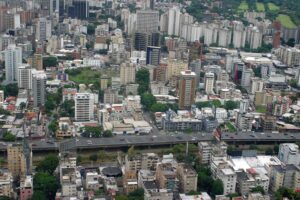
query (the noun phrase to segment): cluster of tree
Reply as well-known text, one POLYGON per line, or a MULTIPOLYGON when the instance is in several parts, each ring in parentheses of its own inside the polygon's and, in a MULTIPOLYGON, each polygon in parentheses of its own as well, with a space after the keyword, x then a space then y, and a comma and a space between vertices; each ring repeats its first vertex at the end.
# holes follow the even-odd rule
POLYGON ((272 48, 272 44, 268 44, 262 43, 261 47, 260 47, 256 49, 254 49, 250 48, 250 44, 248 43, 246 43, 244 48, 242 48, 240 49, 246 52, 262 53, 267 53, 271 52, 272 48))
POLYGON ((46 56, 48 57, 43 57, 43 68, 52 67, 53 67, 57 66, 58 62, 58 59, 56 57, 52 56, 46 56))
POLYGON ((141 69, 137 71, 136 76, 136 83, 139 84, 138 90, 138 94, 140 95, 144 95, 142 94, 149 92, 150 76, 150 74, 148 70, 146 69, 141 69))
POLYGON ((41 200, 54 199, 57 191, 60 186, 59 184, 59 180, 53 174, 59 163, 59 159, 56 155, 50 154, 45 157, 38 165, 36 169, 37 173, 34 176, 33 180, 33 184, 34 192, 32 197, 31 200, 41 200))
POLYGON ((19 88, 18 90, 18 85, 15 83, 11 84, 8 84, 4 86, 1 86, 1 90, 5 91, 4 92, 4 96, 6 97, 11 96, 17 96, 18 94, 19 88))
POLYGON ((8 131, 4 133, 3 136, 3 140, 9 142, 14 142, 16 140, 16 136, 11 133, 11 132, 8 131))
POLYGON ((59 126, 57 120, 53 119, 55 120, 53 120, 49 123, 48 128, 53 134, 58 130, 59 126))
POLYGON ((82 71, 82 69, 78 68, 74 68, 76 69, 65 69, 65 73, 66 73, 71 76, 75 76, 80 74, 82 71))
POLYGON ((80 134, 84 137, 91 137, 95 138, 106 137, 112 137, 113 135, 111 131, 109 130, 107 130, 103 131, 102 127, 98 126, 85 126, 82 131, 82 134, 80 134))
POLYGON ((130 193, 126 196, 124 195, 120 195, 116 196, 116 200, 144 200, 144 190, 141 188, 139 188, 134 191, 130 193))
POLYGON ((47 98, 45 104, 45 108, 47 113, 52 113, 52 112, 55 108, 59 107, 62 99, 62 88, 59 88, 57 91, 57 92, 49 94, 46 95, 47 98))
POLYGON ((223 194, 224 189, 222 181, 218 179, 214 179, 212 178, 212 174, 209 168, 204 166, 199 165, 196 169, 196 170, 198 173, 198 190, 201 191, 205 191, 212 196, 215 197, 215 195, 219 195, 223 194))
POLYGON ((74 112, 74 108, 75 104, 74 100, 66 100, 62 103, 61 108, 61 112, 60 112, 61 117, 71 117, 73 118, 75 114, 74 112))
POLYGON ((218 100, 213 100, 211 101, 197 102, 194 104, 198 107, 196 108, 202 109, 200 108, 208 107, 212 108, 213 106, 217 108, 225 108, 227 110, 232 110, 238 108, 239 104, 238 102, 230 100, 225 102, 223 106, 222 103, 218 100))
POLYGON ((289 188, 282 187, 278 189, 275 193, 275 199, 277 200, 281 200, 285 197, 289 199, 296 199, 294 200, 300 199, 300 193, 294 191, 293 189, 289 188))
POLYGON ((196 0, 192 0, 191 4, 186 9, 187 13, 188 13, 194 17, 195 17, 198 22, 202 21, 203 17, 203 12, 204 14, 207 9, 206 5, 205 7, 204 4, 200 1, 196 0))

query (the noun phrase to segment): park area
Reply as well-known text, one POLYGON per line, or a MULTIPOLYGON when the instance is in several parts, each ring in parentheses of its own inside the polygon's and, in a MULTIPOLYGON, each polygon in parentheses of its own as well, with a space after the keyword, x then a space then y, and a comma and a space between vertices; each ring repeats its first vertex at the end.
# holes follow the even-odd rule
POLYGON ((263 3, 258 3, 257 1, 256 6, 256 8, 258 12, 265 12, 265 7, 263 3))
POLYGON ((291 20, 290 16, 282 14, 279 14, 277 18, 277 20, 279 20, 283 27, 284 26, 285 28, 292 29, 297 28, 297 27, 293 21, 291 20))
POLYGON ((265 106, 256 106, 256 112, 261 113, 266 113, 267 109, 267 107, 265 106))
POLYGON ((273 3, 268 3, 267 6, 268 4, 268 9, 271 11, 279 11, 280 9, 281 8, 273 3))
POLYGON ((247 2, 246 1, 242 1, 238 8, 238 12, 242 12, 247 11, 249 7, 248 6, 247 2))

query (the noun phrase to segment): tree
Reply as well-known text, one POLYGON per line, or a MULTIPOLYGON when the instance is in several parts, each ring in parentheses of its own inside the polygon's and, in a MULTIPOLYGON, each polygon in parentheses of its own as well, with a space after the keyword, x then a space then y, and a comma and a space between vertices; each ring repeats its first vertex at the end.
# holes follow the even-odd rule
POLYGON ((160 103, 156 103, 152 105, 150 110, 153 112, 164 112, 168 110, 168 106, 165 104, 160 103))
POLYGON ((294 47, 295 45, 295 39, 294 38, 290 38, 286 43, 286 45, 291 46, 289 47, 294 47))
POLYGON ((8 131, 4 133, 3 136, 3 140, 7 142, 14 142, 16 140, 16 136, 11 133, 11 132, 8 131))
POLYGON ((83 137, 94 137, 98 138, 102 136, 101 127, 99 126, 86 126, 85 125, 84 130, 82 134, 83 137))
POLYGON ((72 117, 72 119, 75 115, 74 109, 75 105, 75 104, 74 100, 65 100, 63 104, 61 106, 62 111, 61 112, 61 116, 64 117, 72 117))
POLYGON ((144 200, 144 190, 143 188, 139 188, 134 191, 128 194, 128 196, 129 200, 144 200))
POLYGON ((12 200, 14 199, 7 196, 0 196, 0 200, 12 200))
POLYGON ((25 102, 21 102, 19 106, 20 110, 22 110, 26 107, 26 103, 25 102))
POLYGON ((148 70, 146 69, 141 69, 137 71, 136 76, 136 83, 139 84, 138 90, 138 94, 140 95, 144 94, 144 93, 149 91, 150 78, 150 74, 148 70))
POLYGON ((96 162, 98 159, 98 155, 97 154, 94 154, 90 155, 89 159, 92 161, 96 162))
POLYGON ((135 148, 134 150, 134 146, 132 146, 128 149, 127 153, 129 157, 131 157, 135 155, 136 153, 135 148))
POLYGON ((53 120, 53 122, 52 120, 48 126, 48 129, 53 133, 55 133, 58 129, 59 128, 58 124, 56 120, 53 120))
POLYGON ((104 137, 112 137, 113 136, 112 131, 108 130, 105 130, 102 135, 104 137))
POLYGON ((211 102, 209 101, 206 101, 202 102, 198 102, 194 104, 198 107, 196 108, 200 108, 199 109, 206 107, 212 107, 211 104, 211 102))
POLYGON ((292 79, 288 82, 291 87, 296 88, 297 86, 297 80, 293 79, 292 79))
POLYGON ((149 111, 151 108, 156 102, 156 98, 150 93, 146 93, 142 94, 141 98, 141 102, 142 104, 145 108, 145 110, 149 111))
POLYGON ((49 56, 47 57, 43 57, 43 68, 52 67, 53 67, 57 66, 58 62, 57 58, 53 56, 49 56))
POLYGON ((36 171, 41 172, 46 172, 51 175, 53 174, 57 167, 59 163, 59 159, 58 159, 57 155, 53 154, 51 154, 47 155, 38 165, 37 164, 36 171))
POLYGON ((224 106, 226 110, 232 110, 237 108, 238 106, 237 102, 229 100, 230 101, 226 101, 224 106))
POLYGON ((263 187, 262 186, 258 186, 256 187, 251 189, 251 192, 256 193, 260 193, 264 195, 265 193, 265 191, 263 187))
POLYGON ((216 179, 218 180, 213 181, 211 192, 211 194, 212 196, 219 195, 223 194, 224 190, 223 183, 220 179, 216 179))
POLYGON ((47 199, 54 199, 55 196, 58 188, 59 188, 59 182, 60 181, 56 180, 55 176, 51 175, 47 173, 41 172, 39 172, 35 174, 33 180, 33 185, 34 191, 40 191, 44 193, 47 199))
POLYGON ((265 150, 265 154, 268 155, 274 155, 274 153, 273 148, 268 148, 265 150))
POLYGON ((15 83, 11 84, 9 84, 4 87, 4 93, 6 97, 9 96, 17 96, 18 94, 18 85, 15 83))
POLYGON ((127 196, 123 195, 118 195, 117 197, 116 195, 116 200, 129 200, 129 198, 127 196))
POLYGON ((35 190, 30 200, 47 200, 47 198, 45 194, 41 191, 39 190, 35 190))
POLYGON ((94 24, 88 24, 87 27, 87 34, 90 35, 94 35, 95 33, 95 28, 96 28, 94 24))
POLYGON ((82 156, 78 155, 76 159, 76 161, 79 165, 82 161, 82 156))

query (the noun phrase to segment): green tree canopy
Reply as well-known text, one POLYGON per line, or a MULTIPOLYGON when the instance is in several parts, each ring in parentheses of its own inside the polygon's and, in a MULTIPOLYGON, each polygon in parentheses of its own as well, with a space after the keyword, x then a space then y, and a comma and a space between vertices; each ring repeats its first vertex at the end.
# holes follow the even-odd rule
POLYGON ((35 174, 33 180, 33 185, 34 191, 42 191, 45 195, 47 199, 54 199, 57 191, 59 187, 59 182, 60 181, 56 180, 55 176, 49 174, 44 172, 39 172, 35 174))
POLYGON ((219 195, 223 194, 224 191, 223 182, 219 179, 215 180, 214 179, 212 186, 211 194, 212 196, 219 195))
POLYGON ((37 190, 35 190, 30 200, 47 200, 47 198, 43 191, 37 190))
POLYGON ((262 186, 258 186, 256 187, 251 189, 251 192, 256 193, 260 193, 264 195, 265 193, 264 188, 262 186))
POLYGON ((16 140, 16 136, 11 133, 11 132, 8 131, 4 133, 3 136, 3 140, 9 142, 14 142, 16 140))
POLYGON ((168 105, 160 103, 156 103, 152 105, 150 110, 153 112, 164 112, 168 110, 168 105))
POLYGON ((58 130, 59 126, 57 121, 55 120, 54 120, 50 122, 48 126, 48 129, 53 133, 54 133, 58 130))
POLYGON ((144 94, 144 93, 149 91, 150 78, 150 74, 148 70, 146 69, 141 69, 137 71, 136 76, 136 83, 139 84, 138 90, 138 94, 140 95, 144 94))
POLYGON ((156 104, 156 98, 150 93, 146 93, 142 94, 141 98, 141 102, 142 104, 145 108, 145 109, 149 111, 154 104, 156 104))
POLYGON ((57 167, 59 163, 59 160, 57 155, 53 154, 50 154, 46 156, 37 166, 36 171, 41 172, 46 172, 50 174, 53 174, 57 167))
POLYGON ((234 101, 228 100, 230 101, 226 101, 224 107, 226 110, 232 110, 238 108, 238 103, 234 101))
POLYGON ((52 67, 54 67, 58 65, 58 61, 56 57, 52 56, 46 56, 48 57, 43 57, 43 68, 52 67))
POLYGON ((9 84, 4 86, 4 91, 5 97, 10 96, 17 96, 18 94, 18 85, 15 83, 11 84, 9 84))

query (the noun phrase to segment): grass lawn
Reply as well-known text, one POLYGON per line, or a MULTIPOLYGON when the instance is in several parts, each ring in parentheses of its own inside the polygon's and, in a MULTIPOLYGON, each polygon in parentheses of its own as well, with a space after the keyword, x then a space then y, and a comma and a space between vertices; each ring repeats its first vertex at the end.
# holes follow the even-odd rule
POLYGON ((242 1, 238 8, 238 12, 239 10, 240 12, 248 10, 249 6, 248 8, 248 5, 246 1, 242 1))
POLYGON ((236 128, 229 122, 227 122, 226 125, 227 129, 228 127, 229 132, 233 133, 236 132, 236 128))
POLYGON ((256 8, 258 12, 264 12, 265 11, 265 7, 263 3, 258 3, 257 1, 256 6, 256 8))
POLYGON ((256 111, 259 113, 266 113, 267 109, 267 107, 265 106, 256 106, 256 111))
POLYGON ((78 84, 90 84, 94 83, 98 80, 99 81, 101 76, 101 72, 96 70, 92 70, 89 68, 82 68, 79 74, 73 75, 69 75, 69 80, 70 80, 78 84))
POLYGON ((271 11, 279 11, 280 9, 281 8, 273 3, 268 3, 267 6, 268 4, 268 9, 271 11))
POLYGON ((287 28, 291 29, 296 28, 297 28, 297 27, 291 19, 290 16, 282 14, 280 14, 279 16, 278 14, 277 20, 279 20, 284 27, 287 28))

